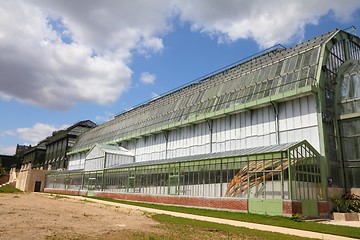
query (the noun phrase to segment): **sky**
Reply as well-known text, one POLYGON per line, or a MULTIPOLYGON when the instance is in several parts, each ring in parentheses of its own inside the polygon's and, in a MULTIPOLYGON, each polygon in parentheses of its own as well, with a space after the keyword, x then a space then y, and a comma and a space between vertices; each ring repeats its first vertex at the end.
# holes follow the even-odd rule
POLYGON ((0 154, 14 155, 17 144, 35 145, 57 130, 66 128, 77 122, 88 119, 98 124, 112 119, 115 115, 244 58, 278 44, 288 47, 335 29, 345 29, 354 25, 360 32, 360 0, 252 0, 151 0, 79 0, 75 1, 57 0, 0 0, 0 154))

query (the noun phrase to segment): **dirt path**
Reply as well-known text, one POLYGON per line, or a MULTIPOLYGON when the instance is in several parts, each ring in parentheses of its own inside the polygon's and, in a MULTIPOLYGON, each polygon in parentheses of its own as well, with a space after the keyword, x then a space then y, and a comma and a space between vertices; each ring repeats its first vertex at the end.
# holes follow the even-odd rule
POLYGON ((20 194, 0 194, 0 240, 43 239, 126 239, 126 235, 133 231, 148 232, 159 231, 154 227, 157 223, 140 211, 127 209, 84 201, 47 195, 29 194, 24 193, 20 194))

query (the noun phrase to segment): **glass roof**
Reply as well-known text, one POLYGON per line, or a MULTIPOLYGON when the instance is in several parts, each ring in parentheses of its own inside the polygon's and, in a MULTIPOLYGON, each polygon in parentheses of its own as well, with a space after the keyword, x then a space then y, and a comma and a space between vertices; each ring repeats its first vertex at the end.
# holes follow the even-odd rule
MULTIPOLYGON (((192 156, 187 156, 169 159, 150 161, 139 162, 121 165, 121 167, 145 166, 149 165, 169 163, 173 163, 191 161, 203 160, 216 159, 231 157, 238 157, 254 155, 272 153, 278 153, 285 152, 289 149, 300 144, 310 145, 305 141, 302 142, 298 142, 290 143, 275 145, 243 149, 231 151, 215 153, 204 154, 192 156)), ((117 168, 120 166, 114 166, 113 168, 117 168)))
MULTIPOLYGON (((167 164, 183 162, 189 162, 205 160, 217 159, 233 157, 251 157, 255 156, 257 160, 258 159, 264 159, 264 157, 271 158, 275 156, 270 154, 283 154, 282 157, 291 159, 293 163, 301 159, 312 157, 320 157, 320 155, 305 139, 304 141, 282 144, 244 149, 219 153, 213 153, 190 156, 180 157, 176 158, 159 160, 155 161, 148 161, 125 164, 114 166, 105 169, 129 168, 132 167, 147 166, 163 164, 167 164)), ((80 170, 69 170, 71 171, 52 172, 51 175, 70 173, 74 172, 78 172, 80 170)))
POLYGON ((343 75, 343 78, 341 83, 340 96, 340 104, 339 102, 340 110, 341 115, 357 113, 360 112, 360 60, 353 62, 346 70, 343 75))
POLYGON ((97 147, 98 147, 103 151, 107 153, 118 155, 123 155, 134 156, 134 154, 126 149, 122 147, 118 146, 109 145, 105 144, 100 144, 96 143, 94 148, 97 147))
POLYGON ((284 49, 277 49, 236 65, 177 90, 155 99, 117 116, 112 120, 101 125, 81 135, 72 150, 74 152, 91 148, 96 143, 111 143, 130 136, 139 136, 145 133, 191 119, 198 118, 207 114, 216 114, 225 109, 229 109, 272 96, 304 87, 316 85, 316 73, 319 62, 320 46, 339 30, 335 30, 290 48, 284 49))

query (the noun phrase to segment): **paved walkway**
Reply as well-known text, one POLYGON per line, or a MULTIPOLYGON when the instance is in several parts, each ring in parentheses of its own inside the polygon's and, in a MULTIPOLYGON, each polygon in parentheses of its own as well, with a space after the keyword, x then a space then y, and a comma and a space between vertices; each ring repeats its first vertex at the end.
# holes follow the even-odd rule
POLYGON ((339 221, 331 220, 328 220, 319 222, 320 223, 326 224, 339 225, 343 226, 358 227, 360 228, 360 221, 339 221))
POLYGON ((143 211, 160 214, 164 214, 173 216, 204 221, 226 224, 239 227, 243 227, 256 230, 267 231, 304 237, 320 239, 329 240, 350 240, 354 238, 343 237, 329 234, 319 233, 315 232, 300 230, 274 226, 258 224, 254 223, 244 222, 234 220, 222 219, 211 217, 202 216, 190 214, 175 212, 168 211, 155 209, 136 206, 106 201, 79 196, 75 196, 63 195, 70 198, 90 201, 108 205, 117 206, 125 208, 143 211))

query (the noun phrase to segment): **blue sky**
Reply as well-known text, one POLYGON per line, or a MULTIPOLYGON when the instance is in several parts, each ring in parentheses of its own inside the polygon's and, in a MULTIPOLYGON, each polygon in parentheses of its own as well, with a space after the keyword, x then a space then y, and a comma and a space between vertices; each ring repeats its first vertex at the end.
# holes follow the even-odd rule
POLYGON ((218 1, 212 0, 198 0, 110 1, 80 0, 72 2, 40 0, 26 1, 0 1, 0 98, 0 154, 14 155, 16 144, 35 144, 56 130, 63 128, 82 120, 89 119, 97 123, 102 123, 110 119, 116 114, 264 49, 279 43, 288 47, 336 28, 343 29, 354 25, 360 32, 360 1, 354 0, 333 1, 257 0, 253 1, 229 0, 218 1))

